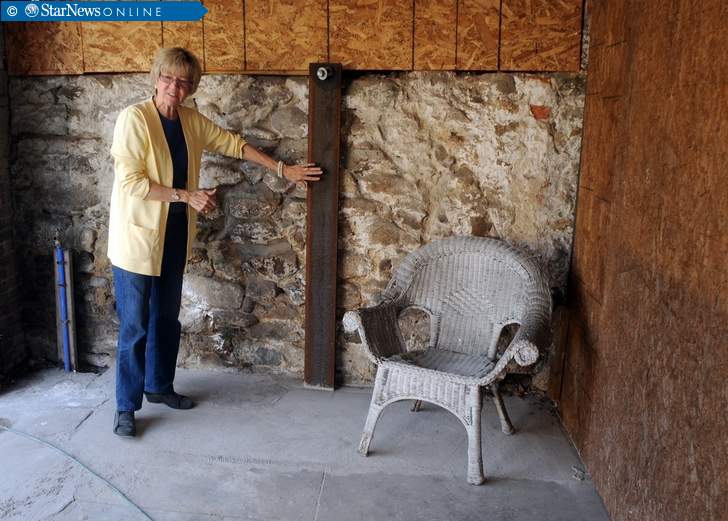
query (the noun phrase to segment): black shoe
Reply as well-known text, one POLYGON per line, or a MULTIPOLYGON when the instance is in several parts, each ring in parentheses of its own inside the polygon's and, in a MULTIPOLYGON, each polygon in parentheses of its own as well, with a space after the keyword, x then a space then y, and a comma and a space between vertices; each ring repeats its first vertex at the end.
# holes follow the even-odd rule
POLYGON ((134 437, 136 434, 136 429, 134 413, 133 411, 117 411, 115 417, 114 427, 113 431, 116 435, 124 437, 134 437))
POLYGON ((175 409, 190 409, 196 405, 189 397, 178 394, 176 392, 166 393, 156 393, 144 392, 148 402, 153 403, 163 403, 169 407, 175 409))

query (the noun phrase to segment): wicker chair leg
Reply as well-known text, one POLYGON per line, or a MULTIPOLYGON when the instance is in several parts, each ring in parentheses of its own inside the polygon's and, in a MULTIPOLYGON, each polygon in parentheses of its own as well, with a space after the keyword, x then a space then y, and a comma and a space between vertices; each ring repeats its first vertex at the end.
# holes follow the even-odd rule
POLYGON ((500 419, 501 427, 503 433, 509 435, 513 434, 515 430, 511 422, 504 404, 503 400, 499 391, 497 382, 490 385, 490 388, 493 394, 493 399, 500 419))
POLYGON ((468 438, 468 458, 467 481, 473 485, 479 485, 483 484, 485 480, 483 470, 482 450, 481 441, 481 417, 482 399, 480 393, 480 389, 476 387, 471 394, 472 400, 469 413, 471 421, 470 425, 466 426, 468 438))
POLYGON ((380 366, 377 369, 369 410, 358 449, 359 454, 367 457, 369 448, 377 421, 384 407, 384 405, 389 371, 380 366))
POLYGON ((374 397, 371 403, 358 449, 359 454, 363 456, 368 456, 369 446, 373 437, 374 430, 378 419, 383 409, 383 407, 374 403, 374 397))

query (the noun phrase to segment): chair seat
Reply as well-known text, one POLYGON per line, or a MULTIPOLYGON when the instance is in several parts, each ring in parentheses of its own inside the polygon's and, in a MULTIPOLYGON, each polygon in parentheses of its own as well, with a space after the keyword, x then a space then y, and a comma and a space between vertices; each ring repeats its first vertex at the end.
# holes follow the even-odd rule
POLYGON ((386 360, 390 362, 401 363, 435 371, 458 375, 464 377, 478 379, 488 374, 496 364, 488 358, 486 354, 475 355, 440 349, 429 349, 424 351, 417 350, 393 356, 386 360))

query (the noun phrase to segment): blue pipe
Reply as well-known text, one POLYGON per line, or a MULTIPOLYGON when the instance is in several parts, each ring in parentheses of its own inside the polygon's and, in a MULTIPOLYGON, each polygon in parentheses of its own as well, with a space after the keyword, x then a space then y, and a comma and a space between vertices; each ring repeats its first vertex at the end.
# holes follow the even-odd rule
POLYGON ((65 280, 65 273, 64 252, 58 239, 54 239, 55 256, 57 267, 58 276, 59 296, 61 312, 62 341, 63 345, 64 368, 67 373, 71 371, 69 324, 67 302, 67 296, 65 280))

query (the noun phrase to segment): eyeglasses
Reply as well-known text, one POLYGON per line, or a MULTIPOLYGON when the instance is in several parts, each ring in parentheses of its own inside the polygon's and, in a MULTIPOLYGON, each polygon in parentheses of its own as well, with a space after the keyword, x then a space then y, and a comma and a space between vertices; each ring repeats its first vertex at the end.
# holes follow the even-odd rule
POLYGON ((163 83, 168 85, 173 84, 177 87, 183 89, 190 90, 192 87, 192 81, 186 79, 173 77, 168 75, 160 74, 159 78, 163 83))

